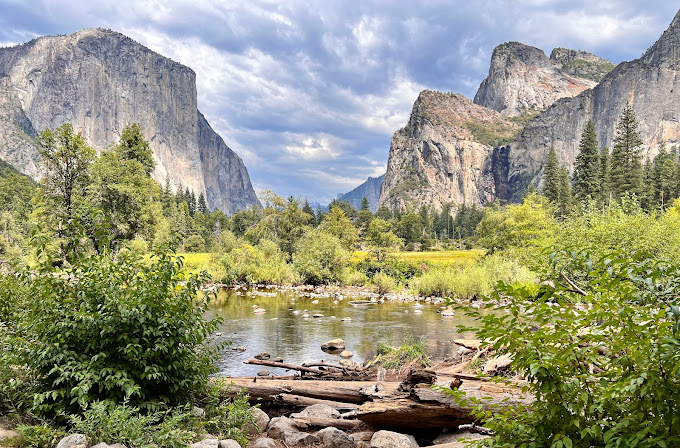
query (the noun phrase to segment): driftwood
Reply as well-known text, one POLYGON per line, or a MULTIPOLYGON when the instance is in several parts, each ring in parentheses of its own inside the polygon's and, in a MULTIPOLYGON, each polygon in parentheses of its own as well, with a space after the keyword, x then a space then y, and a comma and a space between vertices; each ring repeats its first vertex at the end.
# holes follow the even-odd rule
POLYGON ((264 366, 282 368, 288 370, 295 370, 306 373, 312 373, 320 375, 326 374, 327 372, 321 370, 315 369, 308 367, 278 362, 272 361, 263 360, 255 359, 249 359, 243 363, 249 364, 262 365, 264 366))
POLYGON ((356 410, 357 419, 375 427, 390 428, 449 428, 473 422, 475 418, 471 415, 473 404, 460 402, 450 396, 431 387, 437 385, 457 388, 468 399, 474 398, 483 402, 483 409, 498 412, 515 405, 529 405, 534 399, 520 390, 521 382, 498 383, 472 378, 468 375, 441 374, 429 370, 411 371, 405 382, 335 381, 294 380, 225 378, 224 386, 233 385, 226 393, 234 395, 242 388, 250 395, 251 401, 278 403, 293 406, 307 406, 320 403, 327 404, 337 409, 356 410))
POLYGON ((300 429, 307 429, 310 427, 333 427, 346 430, 354 430, 363 423, 358 420, 335 419, 329 418, 315 418, 309 417, 307 418, 297 417, 293 420, 300 429))

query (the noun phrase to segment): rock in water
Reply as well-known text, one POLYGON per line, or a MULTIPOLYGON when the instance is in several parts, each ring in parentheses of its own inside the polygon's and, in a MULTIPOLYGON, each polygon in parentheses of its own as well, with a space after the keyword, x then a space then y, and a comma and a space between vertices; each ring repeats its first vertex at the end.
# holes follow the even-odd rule
POLYGON ((353 357, 353 353, 352 352, 347 350, 343 350, 339 355, 340 357, 345 358, 349 358, 353 357))
POLYGON ((136 122, 140 125, 153 151, 157 165, 152 177, 163 184, 167 175, 174 186, 188 187, 198 195, 204 191, 209 209, 217 207, 229 214, 258 203, 246 169, 242 161, 214 131, 197 108, 196 76, 193 70, 158 54, 117 32, 100 29, 86 29, 67 36, 40 37, 22 45, 0 49, 0 157, 27 174, 38 177, 37 148, 32 140, 39 131, 69 122, 84 135, 94 148, 102 149, 119 140, 120 132, 126 125, 136 122))
POLYGON ((270 354, 266 352, 262 352, 254 356, 255 359, 262 360, 268 360, 271 358, 271 354, 270 354))
POLYGON ((334 339, 324 343, 321 345, 321 349, 325 351, 341 351, 345 349, 345 341, 341 339, 334 339))

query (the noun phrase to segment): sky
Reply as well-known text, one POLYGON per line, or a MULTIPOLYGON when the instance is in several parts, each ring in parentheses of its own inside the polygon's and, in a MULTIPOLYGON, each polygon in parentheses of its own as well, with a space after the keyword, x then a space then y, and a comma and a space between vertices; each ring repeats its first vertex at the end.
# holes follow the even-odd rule
POLYGON ((197 74, 198 107, 229 146, 243 158, 256 191, 271 190, 284 197, 294 196, 324 203, 362 183, 368 177, 385 173, 392 134, 407 123, 414 102, 422 89, 462 93, 471 99, 487 73, 493 48, 503 42, 516 41, 535 46, 549 54, 554 46, 586 50, 617 63, 637 58, 663 33, 679 8, 666 0, 631 1, 627 0, 446 0, 352 0, 223 0, 121 0, 106 2, 91 0, 0 0, 0 46, 25 42, 41 35, 69 34, 82 28, 101 27, 121 32, 157 52, 192 68, 197 74))

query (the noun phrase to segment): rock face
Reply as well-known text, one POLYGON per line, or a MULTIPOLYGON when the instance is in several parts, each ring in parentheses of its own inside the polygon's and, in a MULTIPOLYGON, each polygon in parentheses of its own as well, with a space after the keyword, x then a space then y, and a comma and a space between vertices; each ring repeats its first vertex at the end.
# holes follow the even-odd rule
POLYGON ((246 170, 241 160, 212 129, 197 108, 195 73, 189 68, 162 56, 116 32, 99 29, 88 29, 65 36, 42 37, 18 46, 0 49, 0 157, 33 177, 38 177, 37 152, 33 140, 39 131, 69 122, 86 137, 91 145, 98 150, 118 141, 122 128, 133 122, 139 123, 153 150, 157 165, 152 177, 163 184, 167 175, 174 186, 187 186, 198 194, 205 191, 209 208, 218 207, 229 213, 257 202, 246 170))
POLYGON ((363 183, 351 191, 340 196, 339 200, 348 202, 358 210, 360 209, 363 198, 366 197, 369 203, 369 209, 373 212, 377 211, 382 183, 385 176, 385 174, 376 178, 370 177, 363 183))
POLYGON ((601 78, 614 67, 612 63, 586 52, 559 48, 554 50, 549 59, 542 50, 517 42, 509 42, 496 47, 493 52, 488 76, 481 84, 474 99, 475 103, 497 111, 506 116, 515 117, 527 114, 535 114, 544 110, 560 98, 573 97, 585 90, 594 87, 601 78))
POLYGON ((662 140, 671 146, 680 142, 680 11, 659 40, 640 59, 622 63, 604 77, 598 85, 573 98, 559 100, 550 108, 529 122, 517 140, 510 144, 507 183, 510 200, 518 200, 530 183, 540 187, 543 164, 550 147, 554 147, 560 161, 571 171, 577 154, 579 141, 588 119, 594 121, 600 147, 611 147, 617 122, 624 107, 630 102, 640 123, 639 131, 643 141, 643 157, 655 155, 662 140))
POLYGON ((422 91, 416 101, 408 124, 393 135, 386 174, 383 182, 379 205, 392 209, 409 204, 434 204, 438 209, 446 202, 470 205, 483 205, 493 201, 496 196, 493 161, 493 148, 513 139, 520 130, 520 125, 496 112, 478 105, 461 95, 428 91, 422 91))

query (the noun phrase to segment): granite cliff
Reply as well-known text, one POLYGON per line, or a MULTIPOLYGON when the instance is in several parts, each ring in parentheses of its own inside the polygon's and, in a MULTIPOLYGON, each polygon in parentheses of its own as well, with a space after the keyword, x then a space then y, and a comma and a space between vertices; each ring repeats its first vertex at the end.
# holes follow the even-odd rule
POLYGON ((423 91, 416 100, 408 125, 394 134, 391 143, 387 171, 383 182, 379 205, 394 209, 410 204, 432 204, 439 209, 445 203, 484 205, 494 200, 497 195, 494 177, 494 147, 512 140, 521 129, 519 122, 504 116, 497 112, 475 104, 462 95, 429 91, 423 91))
POLYGON ((601 147, 611 147, 616 125, 625 104, 631 104, 640 123, 639 131, 644 142, 643 153, 647 156, 655 155, 662 140, 669 146, 680 144, 680 11, 657 42, 638 59, 620 64, 612 69, 611 63, 587 52, 557 48, 547 57, 541 50, 514 42, 501 45, 494 50, 488 77, 482 82, 473 104, 460 95, 423 92, 416 102, 408 125, 394 134, 380 203, 391 207, 432 203, 438 206, 445 202, 483 205, 493 200, 518 201, 531 183, 540 189, 543 166, 550 146, 555 148, 561 163, 571 171, 578 152, 579 141, 588 120, 593 120, 601 147))
POLYGON ((540 187, 543 164, 550 146, 555 148, 561 163, 572 169, 578 150, 578 143, 588 120, 593 120, 601 147, 611 147, 616 124, 624 107, 630 102, 640 123, 639 131, 643 140, 643 155, 650 156, 656 155, 660 143, 664 141, 670 146, 680 143, 680 12, 678 12, 669 27, 655 44, 640 58, 630 62, 623 62, 610 72, 593 88, 585 91, 575 97, 558 100, 548 109, 529 122, 517 139, 510 144, 508 174, 509 200, 518 200, 530 183, 540 187))
POLYGON ((587 52, 557 48, 552 51, 550 58, 540 49, 517 42, 509 42, 496 47, 493 52, 488 76, 481 84, 474 98, 476 104, 498 111, 503 115, 515 117, 525 114, 535 114, 544 110, 560 98, 573 97, 585 90, 594 87, 608 71, 614 68, 614 64, 587 52))
POLYGON ((35 178, 39 177, 34 139, 37 131, 70 122, 85 136, 94 148, 101 149, 117 141, 123 128, 132 121, 139 123, 153 150, 157 165, 152 177, 163 184, 167 175, 171 183, 205 193, 210 208, 218 207, 229 214, 258 202, 242 161, 212 129, 197 108, 196 75, 191 69, 158 54, 116 32, 99 29, 88 29, 65 36, 42 37, 18 46, 0 49, 0 157, 35 178))

